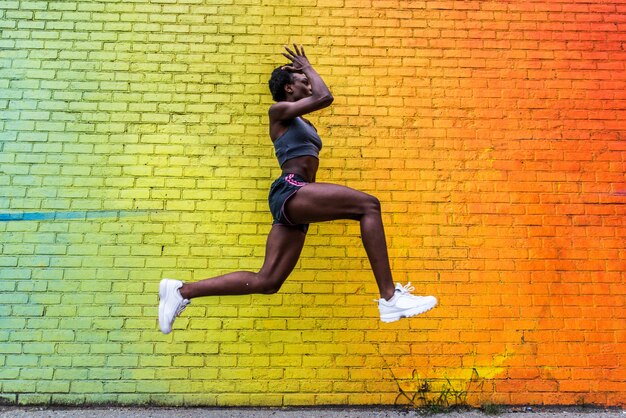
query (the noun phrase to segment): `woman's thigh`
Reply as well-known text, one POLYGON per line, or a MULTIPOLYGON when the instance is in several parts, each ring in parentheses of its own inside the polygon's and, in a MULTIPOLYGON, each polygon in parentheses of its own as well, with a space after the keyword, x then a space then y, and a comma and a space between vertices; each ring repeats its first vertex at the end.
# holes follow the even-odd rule
POLYGON ((373 196, 345 186, 326 183, 310 183, 302 188, 285 203, 285 211, 288 218, 293 222, 298 224, 320 222, 341 219, 358 219, 369 210, 379 210, 379 200, 373 196))

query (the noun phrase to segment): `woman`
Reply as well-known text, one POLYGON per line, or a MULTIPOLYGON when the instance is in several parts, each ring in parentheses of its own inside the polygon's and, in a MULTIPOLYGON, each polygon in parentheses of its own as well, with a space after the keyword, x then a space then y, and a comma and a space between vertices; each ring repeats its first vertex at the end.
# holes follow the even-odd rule
POLYGON ((267 240, 264 264, 258 273, 241 271, 193 283, 184 283, 177 280, 163 279, 160 284, 159 322, 161 331, 166 334, 170 332, 175 319, 193 298, 208 296, 276 293, 295 267, 303 247, 309 223, 343 219, 359 220, 362 240, 382 298, 377 300, 382 321, 390 322, 422 313, 434 307, 438 301, 433 296, 421 297, 412 295, 410 284, 394 286, 388 258, 379 200, 373 196, 343 186, 315 182, 319 163, 318 156, 322 143, 314 127, 302 116, 329 106, 333 101, 333 96, 324 82, 308 61, 303 48, 294 44, 294 51, 286 46, 283 55, 291 61, 291 65, 282 66, 273 71, 269 84, 275 103, 269 109, 270 136, 283 174, 270 186, 269 203, 274 221, 267 240))

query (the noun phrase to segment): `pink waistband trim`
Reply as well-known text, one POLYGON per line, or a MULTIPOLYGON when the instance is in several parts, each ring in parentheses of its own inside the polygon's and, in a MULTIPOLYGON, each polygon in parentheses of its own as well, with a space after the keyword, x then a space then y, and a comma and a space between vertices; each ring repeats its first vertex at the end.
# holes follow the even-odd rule
POLYGON ((284 180, 290 184, 296 186, 301 187, 309 183, 305 182, 301 182, 294 179, 294 175, 293 173, 286 176, 285 176, 284 180))

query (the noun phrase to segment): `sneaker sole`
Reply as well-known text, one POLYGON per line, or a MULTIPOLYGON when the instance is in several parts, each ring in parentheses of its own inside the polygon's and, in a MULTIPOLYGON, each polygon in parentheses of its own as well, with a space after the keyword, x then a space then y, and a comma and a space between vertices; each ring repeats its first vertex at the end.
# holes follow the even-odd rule
POLYGON ((433 303, 435 304, 417 307, 407 311, 401 313, 389 314, 385 316, 381 316, 381 321, 385 323, 389 323, 397 321, 403 318, 407 318, 415 316, 426 312, 432 309, 437 306, 437 302, 433 303))

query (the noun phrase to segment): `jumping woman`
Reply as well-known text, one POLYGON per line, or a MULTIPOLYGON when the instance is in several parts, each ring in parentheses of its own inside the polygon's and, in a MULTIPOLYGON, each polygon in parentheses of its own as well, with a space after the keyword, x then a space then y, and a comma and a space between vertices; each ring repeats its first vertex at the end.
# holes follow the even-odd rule
POLYGON ((322 142, 312 124, 301 116, 331 106, 333 96, 322 79, 309 62, 302 46, 294 45, 294 50, 286 47, 283 55, 292 62, 274 70, 269 81, 269 87, 275 102, 269 109, 269 133, 283 174, 271 185, 268 201, 274 221, 267 240, 265 259, 259 272, 240 271, 192 283, 169 279, 161 280, 159 290, 159 322, 161 331, 166 334, 171 332, 174 320, 195 297, 276 293, 295 267, 302 250, 310 223, 347 219, 359 221, 362 240, 381 295, 377 301, 382 322, 391 322, 423 313, 433 308, 438 303, 434 296, 416 296, 409 293, 414 289, 409 285, 394 284, 389 262, 379 200, 373 196, 344 186, 315 182, 322 142))

